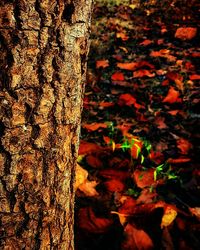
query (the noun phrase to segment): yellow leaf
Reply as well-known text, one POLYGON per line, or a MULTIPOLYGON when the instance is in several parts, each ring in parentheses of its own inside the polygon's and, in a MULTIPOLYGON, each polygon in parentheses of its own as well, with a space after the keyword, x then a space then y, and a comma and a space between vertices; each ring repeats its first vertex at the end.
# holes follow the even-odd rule
POLYGON ((88 174, 87 170, 83 169, 80 165, 77 164, 76 169, 76 180, 75 185, 75 189, 76 191, 78 187, 87 180, 88 174))
POLYGON ((95 188, 97 186, 98 182, 94 181, 90 181, 86 180, 85 182, 80 185, 79 185, 78 189, 84 193, 85 195, 90 197, 99 195, 95 188))
POLYGON ((169 226, 174 220, 175 219, 177 215, 177 211, 171 207, 169 206, 168 205, 165 209, 164 215, 163 215, 161 223, 161 228, 169 226))
POLYGON ((134 9, 138 7, 137 4, 130 4, 129 7, 134 10, 134 9))
POLYGON ((111 214, 117 214, 119 218, 119 220, 122 226, 126 223, 127 219, 127 215, 119 213, 115 211, 111 211, 111 214))

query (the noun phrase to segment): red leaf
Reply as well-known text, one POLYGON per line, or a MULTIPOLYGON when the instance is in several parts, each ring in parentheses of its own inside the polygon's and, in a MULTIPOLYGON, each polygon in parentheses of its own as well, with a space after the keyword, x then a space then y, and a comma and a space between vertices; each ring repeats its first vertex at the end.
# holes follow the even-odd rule
POLYGON ((190 80, 200 80, 200 75, 196 74, 191 75, 189 76, 190 80))
POLYGON ((97 217, 94 213, 91 207, 85 207, 80 209, 78 215, 78 219, 79 227, 91 233, 102 233, 106 232, 109 229, 113 222, 111 219, 97 217))
POLYGON ((122 69, 129 70, 133 71, 134 70, 137 68, 138 64, 137 62, 132 62, 128 63, 117 63, 117 67, 122 69))
POLYGON ((172 87, 170 87, 170 88, 167 95, 163 100, 162 102, 173 103, 179 101, 179 92, 177 91, 172 87))
POLYGON ((128 223, 125 228, 124 231, 126 236, 126 240, 123 242, 122 246, 122 250, 150 250, 154 248, 153 242, 152 241, 150 237, 144 230, 138 229, 132 225, 133 224, 128 223))
POLYGON ((144 40, 143 42, 139 43, 139 45, 146 46, 150 45, 151 43, 152 45, 152 41, 148 39, 144 40))
POLYGON ((191 27, 182 27, 177 29, 175 34, 175 38, 178 38, 182 40, 190 40, 194 38, 196 36, 197 32, 197 28, 191 27))
POLYGON ((87 154, 93 152, 98 151, 102 149, 102 147, 97 144, 88 142, 86 141, 81 140, 79 148, 79 155, 87 154))
POLYGON ((121 214, 128 215, 133 214, 134 208, 136 204, 136 200, 129 196, 127 196, 123 203, 118 210, 119 213, 121 214))
POLYGON ((125 105, 130 106, 135 105, 133 106, 137 109, 143 108, 143 106, 137 103, 136 98, 132 96, 133 95, 126 93, 128 94, 121 94, 118 101, 119 106, 123 106, 125 105))
POLYGON ((145 76, 150 77, 154 77, 155 75, 155 73, 151 73, 150 71, 145 69, 143 69, 133 72, 133 76, 134 78, 147 77, 145 76))
POLYGON ((113 179, 110 180, 105 182, 104 183, 104 184, 106 187, 108 191, 113 192, 122 192, 125 188, 125 187, 124 183, 119 180, 113 179))
POLYGON ((169 158, 167 161, 167 162, 175 164, 178 163, 185 163, 191 161, 191 159, 189 158, 181 158, 183 157, 175 159, 169 158))
POLYGON ((115 106, 114 105, 114 103, 110 102, 105 102, 103 101, 99 103, 100 108, 101 107, 106 107, 104 108, 109 107, 115 106))
POLYGON ((154 169, 150 168, 152 169, 144 170, 146 171, 142 170, 138 170, 140 169, 135 170, 133 174, 133 178, 136 184, 139 188, 144 188, 152 185, 155 184, 154 177, 154 169))
POLYGON ((121 72, 115 72, 111 77, 112 80, 115 81, 124 81, 125 77, 124 79, 124 74, 121 72))
POLYGON ((103 165, 102 161, 96 156, 94 155, 88 155, 86 158, 86 160, 89 165, 90 166, 94 168, 101 168, 103 165))
POLYGON ((130 177, 129 173, 127 171, 123 171, 112 169, 104 169, 106 170, 101 170, 99 171, 99 175, 105 178, 110 179, 115 179, 123 181, 129 177, 130 177))
POLYGON ((103 67, 101 68, 105 68, 109 66, 109 61, 107 60, 100 60, 96 61, 96 67, 97 69, 103 67))
POLYGON ((181 138, 177 140, 177 146, 180 150, 182 154, 187 154, 190 149, 192 148, 192 144, 187 140, 183 138, 181 138))

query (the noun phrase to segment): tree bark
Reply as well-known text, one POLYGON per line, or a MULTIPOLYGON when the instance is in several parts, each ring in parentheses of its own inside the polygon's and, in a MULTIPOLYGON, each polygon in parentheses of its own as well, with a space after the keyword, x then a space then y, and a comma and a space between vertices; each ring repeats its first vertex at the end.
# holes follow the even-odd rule
POLYGON ((74 249, 73 244, 74 177, 79 140, 79 136, 82 102, 86 70, 86 61, 88 50, 88 32, 90 23, 91 5, 91 0, 0 0, 0 36, 1 40, 0 61, 1 74, 0 79, 0 212, 0 249, 16 250, 29 249, 62 249, 69 250, 74 249))

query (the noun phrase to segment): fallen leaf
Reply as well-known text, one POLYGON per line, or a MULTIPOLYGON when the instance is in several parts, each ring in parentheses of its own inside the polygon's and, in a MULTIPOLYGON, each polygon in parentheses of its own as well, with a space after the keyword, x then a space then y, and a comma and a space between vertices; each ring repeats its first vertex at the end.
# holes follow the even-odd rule
POLYGON ((121 214, 123 214, 127 216, 133 214, 134 208, 136 205, 136 200, 129 196, 125 196, 127 197, 123 197, 123 204, 119 207, 118 212, 121 214))
POLYGON ((192 214, 197 217, 197 218, 200 222, 200 207, 196 207, 192 208, 190 207, 189 209, 192 214))
POLYGON ((122 192, 125 188, 125 186, 123 182, 119 180, 113 179, 110 180, 105 182, 104 181, 104 186, 106 187, 108 191, 113 192, 122 192))
POLYGON ((154 177, 154 169, 151 168, 146 170, 142 170, 136 169, 133 173, 133 177, 134 181, 139 188, 143 188, 151 186, 155 184, 154 177))
POLYGON ((110 179, 117 179, 123 181, 129 177, 130 177, 129 173, 126 171, 117 170, 113 169, 103 169, 105 170, 100 170, 99 173, 99 175, 105 178, 110 179))
POLYGON ((136 98, 131 95, 132 94, 126 93, 125 94, 121 94, 119 97, 118 104, 120 106, 124 106, 124 105, 128 106, 132 106, 132 105, 137 109, 143 108, 145 107, 141 105, 137 103, 137 102, 136 98))
POLYGON ((176 72, 168 72, 166 76, 169 80, 174 81, 178 89, 181 89, 179 90, 183 91, 183 85, 184 87, 183 83, 183 79, 184 80, 183 76, 179 74, 176 72))
POLYGON ((170 110, 172 111, 168 111, 168 113, 174 116, 178 114, 179 110, 170 110))
POLYGON ((147 77, 145 76, 149 77, 150 77, 150 78, 155 76, 155 73, 152 73, 148 70, 144 69, 140 69, 140 70, 133 72, 133 76, 134 78, 147 77))
POLYGON ((167 95, 163 100, 162 102, 173 103, 179 101, 179 95, 180 95, 178 91, 177 91, 172 87, 170 87, 170 88, 167 95))
POLYGON ((90 154, 86 156, 86 160, 87 164, 93 168, 101 168, 103 165, 102 161, 95 155, 91 154, 90 154))
POLYGON ((190 149, 192 148, 192 144, 187 140, 183 138, 181 138, 177 140, 177 146, 180 150, 182 154, 187 154, 190 149))
POLYGON ((138 63, 136 62, 132 62, 128 63, 117 63, 117 67, 121 69, 130 70, 132 71, 136 69, 138 65, 138 63))
POLYGON ((82 124, 82 127, 87 129, 89 131, 95 131, 99 129, 100 128, 107 128, 107 124, 103 123, 92 123, 90 124, 82 124))
POLYGON ((175 207, 170 206, 166 206, 164 210, 164 214, 162 218, 161 224, 161 228, 167 227, 167 226, 171 225, 171 224, 175 219, 177 215, 177 209, 176 211, 175 207))
POLYGON ((170 158, 166 161, 169 163, 177 164, 176 163, 178 164, 179 163, 185 163, 191 161, 191 159, 189 158, 184 158, 180 157, 182 158, 172 159, 174 158, 170 158))
POLYGON ((139 43, 139 45, 146 46, 147 46, 153 43, 151 40, 147 39, 143 40, 145 41, 139 43))
POLYGON ((116 35, 116 37, 122 39, 123 41, 127 41, 129 38, 129 36, 123 32, 117 32, 116 35))
POLYGON ((151 190, 148 186, 147 188, 143 188, 142 192, 141 190, 140 196, 137 199, 137 204, 145 204, 154 202, 155 198, 157 197, 157 193, 155 191, 151 191, 151 190))
POLYGON ((95 233, 100 234, 105 232, 108 231, 113 222, 112 220, 107 218, 97 217, 91 207, 85 207, 80 209, 78 215, 78 219, 79 227, 84 230, 91 233, 95 233))
POLYGON ((96 62, 96 66, 97 70, 99 68, 105 68, 109 66, 109 61, 107 60, 99 60, 97 61, 96 62))
POLYGON ((191 80, 200 80, 200 75, 196 74, 192 74, 194 75, 190 75, 189 78, 191 80))
POLYGON ((191 27, 182 27, 177 29, 175 34, 175 38, 178 38, 182 40, 190 40, 194 38, 196 36, 197 32, 197 28, 191 27))
POLYGON ((109 107, 115 106, 114 105, 114 103, 110 102, 105 102, 103 101, 99 103, 100 108, 101 107, 106 107, 104 108, 109 107))
POLYGON ((88 142, 83 140, 80 141, 79 152, 78 151, 79 155, 82 155, 87 154, 93 152, 102 150, 102 147, 95 143, 88 142))
POLYGON ((153 242, 148 234, 143 230, 142 229, 138 229, 134 226, 132 224, 128 223, 124 229, 124 232, 126 236, 126 240, 123 242, 122 246, 122 250, 150 250, 154 248, 153 242))
POLYGON ((86 196, 91 197, 99 195, 95 188, 98 184, 98 182, 94 181, 90 181, 86 180, 85 182, 78 186, 78 189, 84 193, 85 195, 86 196))
POLYGON ((155 124, 158 126, 156 127, 160 129, 164 129, 168 128, 168 127, 165 122, 165 118, 160 116, 157 116, 155 119, 155 124))
POLYGON ((111 77, 112 80, 115 81, 124 81, 125 80, 124 75, 122 72, 115 72, 111 77))
POLYGON ((79 186, 87 180, 88 175, 88 171, 84 169, 78 164, 77 163, 76 169, 76 173, 75 171, 76 175, 75 190, 77 190, 79 186))

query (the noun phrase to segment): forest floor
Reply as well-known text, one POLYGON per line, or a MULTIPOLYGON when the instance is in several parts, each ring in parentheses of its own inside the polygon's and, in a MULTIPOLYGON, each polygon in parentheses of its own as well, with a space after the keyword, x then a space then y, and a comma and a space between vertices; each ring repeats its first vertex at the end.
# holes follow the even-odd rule
POLYGON ((134 5, 104 6, 96 3, 94 11, 91 38, 92 40, 88 64, 88 74, 85 94, 81 137, 77 170, 75 216, 75 242, 76 250, 119 250, 152 249, 200 249, 200 189, 199 146, 200 135, 199 124, 200 114, 199 110, 200 54, 200 25, 198 18, 198 6, 193 6, 189 9, 172 6, 144 8, 138 8, 134 5))

